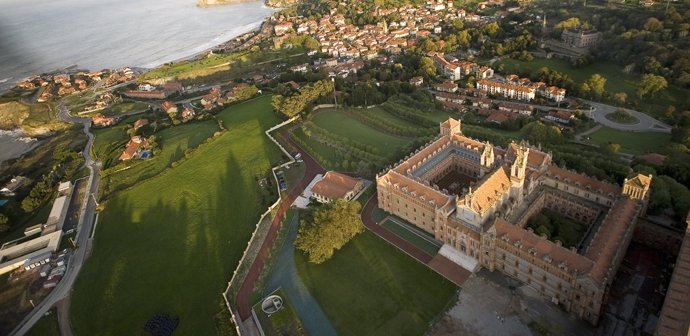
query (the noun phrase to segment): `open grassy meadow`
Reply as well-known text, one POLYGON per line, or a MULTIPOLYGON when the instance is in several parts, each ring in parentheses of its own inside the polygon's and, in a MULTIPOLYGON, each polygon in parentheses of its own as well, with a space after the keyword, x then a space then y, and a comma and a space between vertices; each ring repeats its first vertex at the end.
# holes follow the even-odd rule
MULTIPOLYGON (((160 153, 147 160, 137 160, 128 163, 130 168, 123 170, 126 166, 117 165, 102 173, 102 191, 104 195, 129 187, 144 179, 153 177, 161 173, 173 163, 184 157, 186 152, 197 147, 219 130, 217 122, 213 119, 204 121, 185 124, 165 129, 155 134, 160 147, 160 153)), ((109 160, 116 162, 124 147, 125 142, 119 142, 121 146, 115 146, 108 156, 109 160)))
POLYGON ((655 132, 632 132, 622 131, 604 127, 590 135, 590 142, 598 145, 612 143, 616 143, 621 145, 621 152, 630 153, 635 155, 658 151, 664 148, 670 141, 672 135, 655 132))
POLYGON ((220 115, 229 131, 209 143, 198 148, 192 156, 178 166, 116 195, 105 204, 105 209, 100 213, 92 256, 86 263, 75 285, 71 308, 72 328, 77 335, 136 335, 153 314, 164 313, 179 316, 180 323, 175 333, 182 335, 216 335, 214 317, 219 311, 220 296, 240 258, 260 214, 273 199, 265 199, 256 177, 267 173, 280 158, 280 151, 262 132, 279 121, 272 111, 269 95, 225 109, 220 115))
POLYGON ((57 318, 57 313, 56 309, 52 309, 49 311, 50 315, 44 315, 29 331, 26 335, 31 336, 58 336, 60 335, 57 318))
POLYGON ((356 237, 334 255, 332 259, 318 265, 308 263, 305 256, 299 252, 295 253, 295 259, 300 277, 326 314, 340 335, 423 335, 427 330, 431 321, 448 305, 453 297, 457 287, 449 281, 392 246, 368 230, 356 237))
POLYGON ((183 61, 161 66, 141 76, 138 80, 145 81, 160 78, 167 78, 188 79, 207 76, 220 72, 233 70, 237 71, 252 70, 255 66, 283 59, 296 57, 304 53, 304 49, 300 47, 289 49, 249 51, 244 51, 227 54, 213 54, 197 60, 189 61, 183 61))

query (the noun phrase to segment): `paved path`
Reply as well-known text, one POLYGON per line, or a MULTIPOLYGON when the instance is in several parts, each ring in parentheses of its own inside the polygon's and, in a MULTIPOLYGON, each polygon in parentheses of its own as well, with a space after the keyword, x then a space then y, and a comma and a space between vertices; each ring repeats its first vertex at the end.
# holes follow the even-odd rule
POLYGON ((286 131, 281 132, 287 140, 300 152, 306 168, 304 177, 288 196, 283 199, 272 222, 266 237, 255 260, 251 265, 247 275, 239 290, 236 300, 237 308, 242 321, 251 317, 251 306, 250 297, 262 269, 265 264, 276 237, 282 221, 286 212, 294 201, 308 184, 316 175, 325 173, 325 169, 318 164, 309 154, 304 151, 295 143, 290 138, 286 131))
POLYGON ((623 124, 612 121, 606 118, 605 116, 614 112, 620 108, 609 105, 585 100, 581 100, 595 108, 592 112, 586 112, 589 117, 594 119, 598 123, 607 127, 624 131, 641 132, 650 132, 671 133, 672 127, 644 113, 628 109, 622 109, 628 112, 633 116, 638 119, 638 122, 633 124, 623 124))
POLYGON ((295 213, 290 224, 290 230, 280 250, 277 261, 263 294, 267 296, 275 290, 282 287, 290 303, 299 317, 308 335, 333 336, 338 334, 318 303, 311 295, 298 274, 294 259, 294 241, 297 235, 297 230, 299 223, 299 214, 295 213))
POLYGON ((90 171, 85 197, 77 229, 76 244, 76 249, 72 256, 69 260, 67 269, 62 279, 46 298, 33 309, 20 323, 12 332, 11 335, 23 335, 27 333, 39 319, 59 301, 70 295, 72 287, 85 260, 88 242, 94 220, 96 209, 95 195, 97 195, 100 176, 100 163, 92 160, 90 156, 90 149, 93 144, 94 136, 90 131, 91 122, 90 119, 78 118, 70 116, 68 111, 61 101, 58 108, 60 108, 59 117, 64 121, 72 123, 81 123, 84 127, 84 132, 88 137, 87 143, 83 151, 83 155, 85 159, 85 165, 90 171))

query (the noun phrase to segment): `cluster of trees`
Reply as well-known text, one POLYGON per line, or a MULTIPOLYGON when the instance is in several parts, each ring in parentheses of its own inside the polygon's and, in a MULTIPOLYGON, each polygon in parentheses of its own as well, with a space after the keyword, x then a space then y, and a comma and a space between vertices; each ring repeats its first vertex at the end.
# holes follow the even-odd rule
POLYGON ((565 248, 569 248, 577 245, 582 234, 586 231, 586 227, 582 224, 578 224, 566 218, 560 214, 552 210, 545 208, 538 214, 529 220, 528 227, 532 228, 537 235, 544 235, 551 240, 560 240, 565 248))
POLYGON ((360 215, 361 205, 357 202, 351 201, 337 200, 331 203, 317 206, 310 212, 306 214, 306 218, 301 220, 300 225, 295 243, 295 247, 299 250, 305 253, 309 262, 317 264, 323 263, 331 258, 335 252, 341 248, 355 236, 364 231, 364 226, 361 220, 360 215))
POLYGON ((564 142, 564 138, 560 130, 557 126, 553 125, 549 125, 544 123, 540 121, 534 121, 524 126, 521 131, 523 138, 528 140, 533 143, 548 144, 560 144, 564 142))
POLYGON ((646 73, 663 77, 669 82, 685 88, 690 87, 690 46, 685 42, 690 32, 690 10, 679 11, 675 6, 671 6, 668 11, 657 11, 649 9, 623 8, 618 6, 604 7, 577 7, 577 16, 559 4, 544 3, 543 6, 549 19, 560 21, 554 28, 553 37, 558 39, 562 29, 579 27, 594 28, 603 33, 603 41, 593 51, 596 58, 612 61, 630 70, 640 74, 646 73), (582 22, 583 17, 587 17, 587 22, 582 22))
POLYGON ((334 83, 325 79, 312 84, 302 87, 299 93, 291 96, 274 95, 272 98, 272 105, 276 111, 277 111, 288 118, 292 118, 305 110, 307 106, 318 98, 334 91, 334 83))
MULTIPOLYGON (((649 206, 648 211, 651 214, 666 214, 670 211, 671 215, 677 220, 677 223, 684 224, 684 220, 690 209, 690 192, 688 188, 679 183, 671 177, 663 175, 653 177, 652 182, 649 206)), ((685 228, 682 224, 680 228, 685 228)))
POLYGON ((8 223, 9 223, 9 219, 3 214, 0 214, 0 233, 3 233, 9 230, 10 226, 8 223))
POLYGON ((21 205, 22 210, 26 213, 33 212, 49 200, 55 189, 62 178, 66 176, 73 176, 77 169, 83 162, 83 158, 80 153, 72 150, 64 150, 56 153, 53 157, 54 164, 51 170, 42 176, 40 180, 33 187, 27 196, 22 200, 21 205))

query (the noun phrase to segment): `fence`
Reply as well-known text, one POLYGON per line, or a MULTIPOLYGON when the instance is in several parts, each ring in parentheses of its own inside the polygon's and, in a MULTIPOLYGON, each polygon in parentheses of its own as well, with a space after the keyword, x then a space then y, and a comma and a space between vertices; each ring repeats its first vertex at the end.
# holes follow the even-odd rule
MULTIPOLYGON (((277 178, 276 171, 286 166, 295 162, 294 157, 269 133, 291 123, 298 119, 298 117, 294 117, 290 119, 272 127, 264 132, 281 150, 289 159, 289 161, 272 168, 272 174, 276 182, 276 186, 278 194, 278 199, 261 215, 259 220, 253 233, 236 268, 233 272, 233 274, 223 295, 224 299, 236 328, 238 335, 243 335, 244 333, 242 322, 237 316, 238 314, 230 303, 228 296, 232 289, 239 285, 244 278, 244 275, 238 275, 240 269, 246 261, 250 267, 263 241, 263 239, 258 240, 255 239, 260 233, 261 224, 268 215, 279 205, 282 199, 280 192, 280 185, 277 178), (253 255, 249 256, 251 248, 255 242, 259 244, 259 248, 253 255)), ((320 104, 319 108, 328 107, 320 104)), ((268 225, 270 226, 270 221, 268 225)))

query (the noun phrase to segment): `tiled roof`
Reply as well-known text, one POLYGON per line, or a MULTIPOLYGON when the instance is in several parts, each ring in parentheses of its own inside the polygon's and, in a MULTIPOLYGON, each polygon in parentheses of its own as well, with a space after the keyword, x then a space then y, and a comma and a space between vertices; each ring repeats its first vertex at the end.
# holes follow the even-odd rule
POLYGON ((627 183, 634 185, 637 187, 645 189, 649 187, 651 184, 651 177, 649 176, 644 175, 640 174, 637 174, 637 175, 627 180, 627 183))
MULTIPOLYGON (((637 201, 626 197, 620 197, 613 205, 603 222, 600 225, 592 241, 585 254, 586 257, 595 262, 594 266, 591 273, 592 278, 601 283, 607 275, 609 269, 614 261, 616 253, 618 252, 624 239, 624 234, 637 214, 637 201)), ((613 273, 608 280, 612 281, 613 273)))
POLYGON ((471 193, 469 207, 481 214, 486 212, 498 201, 503 198, 510 188, 511 184, 510 179, 504 167, 501 167, 493 172, 487 177, 478 183, 478 187, 471 193))
POLYGON ((603 182, 562 168, 552 165, 548 167, 547 175, 570 184, 579 184, 579 187, 585 189, 589 188, 590 191, 599 193, 607 196, 610 193, 617 195, 620 191, 620 187, 609 183, 603 182))
MULTIPOLYGON (((528 156, 528 166, 532 168, 538 168, 543 164, 548 163, 549 154, 540 151, 534 148, 530 148, 528 156)), ((510 144, 506 153, 506 157, 515 158, 516 156, 517 149, 519 145, 514 142, 510 144)))
POLYGON ((519 241, 523 250, 528 250, 534 248, 536 257, 546 261, 550 259, 550 263, 557 266, 562 265, 566 267, 569 272, 575 271, 579 274, 585 274, 592 269, 594 263, 576 252, 566 248, 526 230, 506 222, 503 218, 496 218, 493 223, 496 233, 496 239, 507 239, 509 243, 513 244, 519 241))
POLYGON ((331 171, 330 171, 325 174, 323 179, 315 184, 312 189, 312 192, 331 199, 339 199, 345 197, 346 194, 354 189, 360 181, 360 180, 346 175, 331 171))
POLYGON ((425 201, 433 202, 437 206, 441 207, 451 200, 450 196, 445 195, 441 192, 401 174, 400 174, 393 170, 391 170, 382 177, 385 180, 391 184, 401 189, 405 188, 407 193, 413 193, 418 197, 423 197, 425 201))
POLYGON ((491 80, 486 79, 482 79, 482 80, 477 81, 477 85, 485 85, 489 87, 496 87, 514 90, 515 91, 519 91, 529 93, 534 92, 534 89, 528 87, 499 82, 491 80))

